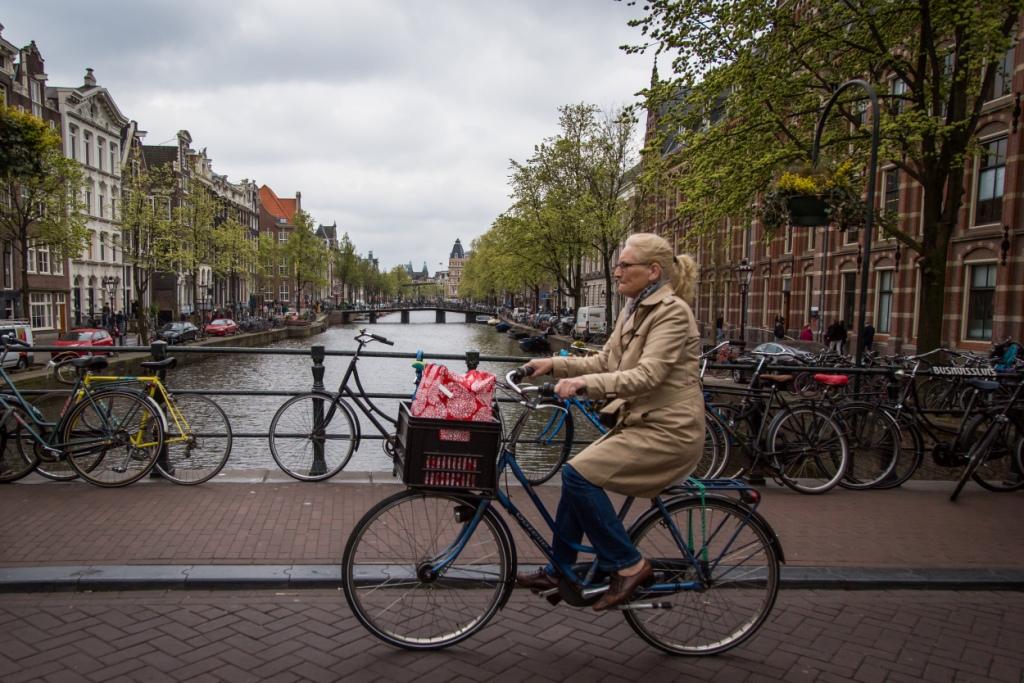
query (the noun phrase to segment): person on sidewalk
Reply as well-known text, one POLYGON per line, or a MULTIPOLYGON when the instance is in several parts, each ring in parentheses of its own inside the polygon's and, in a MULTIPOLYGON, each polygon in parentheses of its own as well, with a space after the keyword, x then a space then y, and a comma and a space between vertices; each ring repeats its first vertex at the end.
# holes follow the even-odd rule
POLYGON ((869 319, 865 325, 863 332, 864 336, 864 351, 873 351, 873 341, 875 333, 875 329, 869 319))
POLYGON ((785 322, 782 316, 777 316, 775 320, 774 329, 773 328, 774 337, 777 341, 781 341, 784 339, 786 330, 785 326, 785 322))
MULTIPOLYGON (((561 495, 555 519, 554 558, 559 564, 574 564, 577 554, 573 548, 586 535, 596 552, 600 568, 612 574, 610 588, 593 607, 598 612, 623 603, 654 574, 651 565, 632 544, 605 490, 628 496, 654 498, 668 485, 681 481, 693 471, 702 454, 704 442, 704 408, 698 372, 701 339, 690 305, 696 281, 697 266, 690 256, 675 257, 668 242, 654 234, 640 233, 628 237, 614 270, 619 293, 627 298, 613 331, 600 353, 594 356, 533 359, 527 365, 537 374, 552 374, 561 378, 554 390, 564 399, 580 393, 609 401, 604 413, 618 408, 613 428, 563 466, 561 495)), ((517 575, 517 584, 538 592, 558 587, 555 567, 550 565, 534 573, 517 575)))
POLYGON ((803 327, 800 332, 799 339, 803 341, 813 341, 813 333, 811 329, 811 323, 807 322, 803 327))
POLYGON ((844 335, 843 331, 838 320, 836 320, 827 328, 825 340, 828 345, 829 351, 842 356, 842 339, 844 335))

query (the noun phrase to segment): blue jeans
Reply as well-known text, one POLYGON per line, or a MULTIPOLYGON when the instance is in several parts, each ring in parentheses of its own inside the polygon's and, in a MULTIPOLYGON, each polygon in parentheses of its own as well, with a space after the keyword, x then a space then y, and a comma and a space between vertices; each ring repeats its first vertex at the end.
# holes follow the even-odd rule
MULTIPOLYGON (((600 569, 607 572, 615 571, 638 563, 643 558, 631 542, 621 521, 618 517, 605 490, 587 481, 567 463, 562 470, 562 490, 555 518, 556 533, 553 542, 554 559, 560 563, 571 565, 576 562, 578 552, 569 544, 581 544, 585 533, 596 552, 600 569)), ((553 566, 549 564, 547 570, 549 574, 555 574, 553 566)))

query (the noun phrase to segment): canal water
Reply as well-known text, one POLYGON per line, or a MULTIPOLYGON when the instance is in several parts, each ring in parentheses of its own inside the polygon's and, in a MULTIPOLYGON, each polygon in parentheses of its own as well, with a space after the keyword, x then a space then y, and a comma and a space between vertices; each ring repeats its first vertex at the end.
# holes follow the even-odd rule
MULTIPOLYGON (((321 344, 328 350, 353 350, 358 346, 353 339, 361 327, 396 342, 393 347, 374 342, 366 346, 364 350, 415 353, 419 348, 428 353, 461 354, 468 350, 477 350, 484 356, 525 356, 515 340, 488 325, 464 323, 463 316, 450 316, 454 320, 441 324, 435 323, 433 311, 412 311, 409 324, 402 324, 398 313, 381 317, 376 324, 361 323, 330 327, 324 333, 307 338, 287 340, 273 344, 273 348, 309 349, 312 345, 321 344)), ((169 385, 174 389, 309 391, 312 387, 311 358, 307 356, 241 354, 217 356, 169 372, 169 385)), ((227 413, 234 433, 267 433, 274 413, 289 398, 282 396, 222 396, 212 396, 227 413)), ((364 389, 370 393, 413 393, 415 376, 410 359, 361 357, 358 366, 364 389)), ((276 467, 270 452, 267 439, 237 438, 234 442, 227 469, 266 469, 276 467)), ((381 440, 364 439, 345 469, 349 471, 391 472, 391 459, 383 453, 381 440)), ((336 391, 351 356, 330 357, 326 358, 325 387, 336 391)), ((480 369, 501 375, 519 364, 481 361, 480 369)), ((398 413, 398 399, 374 399, 387 414, 394 416, 398 413)), ((465 363, 458 361, 439 361, 461 374, 466 371, 465 363)), ((379 434, 372 424, 362 417, 363 436, 379 434)))

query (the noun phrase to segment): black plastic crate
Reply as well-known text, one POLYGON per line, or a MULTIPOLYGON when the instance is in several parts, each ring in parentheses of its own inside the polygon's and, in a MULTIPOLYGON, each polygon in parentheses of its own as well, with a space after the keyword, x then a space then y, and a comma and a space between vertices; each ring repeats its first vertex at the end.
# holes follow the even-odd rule
POLYGON ((415 417, 410 414, 408 402, 402 402, 399 411, 395 464, 395 469, 407 486, 440 489, 470 490, 491 496, 497 489, 497 475, 496 466, 501 440, 500 426, 498 422, 478 422, 415 417))

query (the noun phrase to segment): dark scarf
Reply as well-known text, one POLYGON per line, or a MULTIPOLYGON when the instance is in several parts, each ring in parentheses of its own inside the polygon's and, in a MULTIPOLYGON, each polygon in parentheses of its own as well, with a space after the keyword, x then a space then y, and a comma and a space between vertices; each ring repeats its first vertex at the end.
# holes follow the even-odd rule
POLYGON ((653 293, 662 286, 662 282, 658 281, 650 284, 641 291, 635 298, 630 301, 627 318, 627 322, 631 318, 640 302, 653 293))

